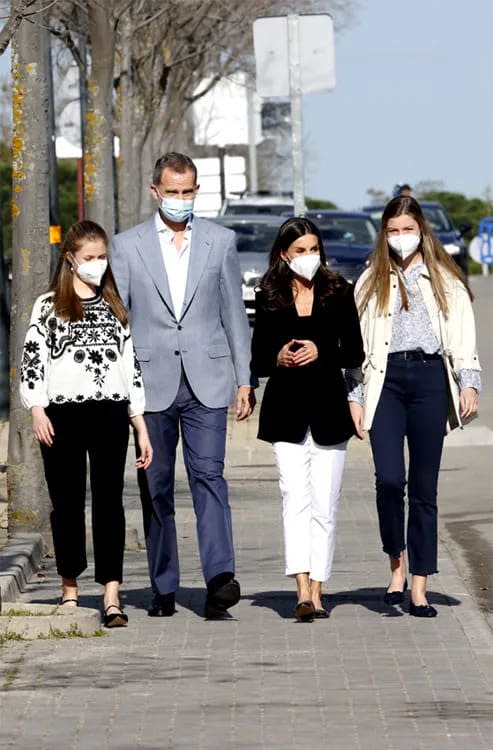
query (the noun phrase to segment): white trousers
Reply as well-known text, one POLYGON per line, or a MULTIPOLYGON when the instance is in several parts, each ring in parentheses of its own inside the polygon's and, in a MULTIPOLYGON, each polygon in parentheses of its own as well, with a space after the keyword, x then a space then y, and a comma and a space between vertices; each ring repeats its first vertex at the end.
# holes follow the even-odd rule
POLYGON ((314 442, 309 430, 303 442, 296 444, 284 442, 273 442, 274 453, 279 475, 279 483, 282 497, 286 569, 287 576, 308 572, 312 580, 323 582, 330 578, 332 567, 335 545, 336 518, 341 489, 347 442, 331 446, 321 446, 314 442))

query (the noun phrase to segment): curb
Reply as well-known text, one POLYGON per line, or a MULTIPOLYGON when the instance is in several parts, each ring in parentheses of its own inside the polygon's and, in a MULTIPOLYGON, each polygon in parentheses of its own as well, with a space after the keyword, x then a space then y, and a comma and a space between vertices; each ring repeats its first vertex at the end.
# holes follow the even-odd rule
POLYGON ((92 636, 101 629, 101 616, 98 610, 88 608, 37 604, 14 603, 11 607, 5 605, 4 614, 0 618, 0 636, 8 637, 14 635, 21 639, 31 640, 39 638, 92 636))
POLYGON ((41 535, 36 533, 15 535, 11 537, 1 551, 0 556, 0 611, 3 602, 14 602, 24 590, 31 577, 38 571, 43 554, 43 545, 41 535))

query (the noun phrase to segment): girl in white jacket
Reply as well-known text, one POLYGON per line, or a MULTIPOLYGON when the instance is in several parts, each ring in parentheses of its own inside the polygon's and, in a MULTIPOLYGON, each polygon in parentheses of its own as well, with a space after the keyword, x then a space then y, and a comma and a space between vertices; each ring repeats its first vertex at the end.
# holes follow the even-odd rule
POLYGON ((366 358, 361 368, 347 372, 350 407, 360 438, 368 429, 375 464, 377 507, 383 550, 390 556, 391 580, 384 599, 387 604, 402 603, 407 586, 405 551, 407 545, 409 571, 412 575, 410 614, 419 617, 435 617, 437 613, 426 597, 427 576, 437 572, 437 482, 444 436, 448 425, 451 429, 477 412, 480 386, 480 367, 476 349, 475 328, 471 302, 473 297, 466 279, 432 232, 417 201, 408 195, 390 200, 383 213, 380 235, 369 266, 357 283, 355 293, 360 316, 366 358), (409 464, 407 475, 408 517, 406 540, 404 495, 406 477, 404 439, 408 442, 409 464))

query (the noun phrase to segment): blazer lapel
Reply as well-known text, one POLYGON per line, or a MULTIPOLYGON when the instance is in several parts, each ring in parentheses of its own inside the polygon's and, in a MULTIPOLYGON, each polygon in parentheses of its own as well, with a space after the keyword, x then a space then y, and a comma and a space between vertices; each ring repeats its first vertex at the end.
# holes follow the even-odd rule
POLYGON ((212 246, 212 239, 210 235, 209 227, 198 218, 194 217, 192 227, 192 236, 187 280, 183 307, 179 318, 182 318, 191 303, 199 282, 204 272, 212 246))
POLYGON ((153 215, 143 226, 139 236, 139 241, 137 248, 139 254, 161 297, 174 318, 174 311, 169 286, 168 279, 165 268, 158 233, 155 224, 155 218, 153 215))

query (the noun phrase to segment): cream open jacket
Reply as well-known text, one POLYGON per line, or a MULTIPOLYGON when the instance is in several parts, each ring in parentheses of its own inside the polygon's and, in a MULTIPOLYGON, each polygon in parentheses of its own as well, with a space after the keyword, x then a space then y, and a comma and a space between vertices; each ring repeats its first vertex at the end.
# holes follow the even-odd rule
MULTIPOLYGON (((443 275, 449 310, 446 317, 439 309, 432 287, 430 278, 425 269, 419 278, 418 282, 435 333, 442 346, 442 351, 447 372, 449 388, 449 430, 461 425, 459 403, 458 372, 463 369, 481 370, 476 345, 475 321, 470 298, 464 286, 457 278, 445 271, 443 275)), ((364 430, 370 430, 382 389, 386 373, 388 349, 391 341, 393 318, 393 312, 398 291, 398 283, 396 273, 391 270, 389 279, 390 291, 388 312, 378 312, 376 298, 372 297, 360 317, 361 328, 365 352, 365 360, 360 368, 347 371, 356 381, 363 383, 364 405, 364 430)), ((362 298, 362 290, 369 273, 369 268, 360 277, 355 288, 355 295, 358 306, 362 298)))

